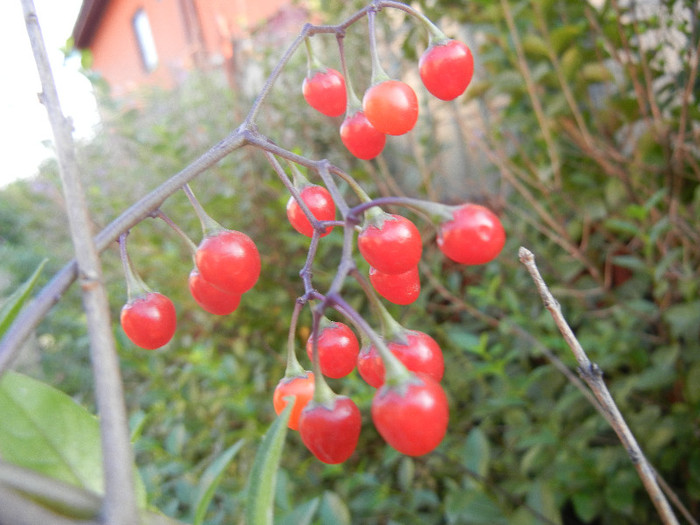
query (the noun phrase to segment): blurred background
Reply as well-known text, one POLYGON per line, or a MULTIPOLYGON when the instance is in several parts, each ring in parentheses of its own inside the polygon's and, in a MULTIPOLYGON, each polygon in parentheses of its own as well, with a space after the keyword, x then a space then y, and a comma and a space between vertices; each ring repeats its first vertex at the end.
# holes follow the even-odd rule
MULTIPOLYGON (((303 48, 292 56, 258 119, 260 133, 309 158, 326 158, 355 176, 372 196, 405 195, 452 203, 472 201, 486 204, 500 215, 509 237, 501 257, 484 267, 463 267, 447 261, 434 246, 435 227, 414 216, 425 241, 420 299, 409 307, 387 306, 405 327, 430 333, 444 350, 451 419, 446 438, 436 452, 420 458, 403 457, 385 445, 370 423, 369 406, 373 392, 357 374, 330 383, 337 392, 352 396, 363 412, 363 430, 356 453, 342 466, 326 466, 312 458, 295 432, 288 435, 276 496, 277 520, 292 523, 307 502, 320 497, 318 523, 555 524, 649 524, 659 522, 624 448, 605 421, 555 365, 560 361, 575 371, 575 363, 516 256, 519 246, 529 247, 584 348, 603 371, 613 395, 652 464, 694 516, 700 515, 700 234, 700 113, 698 109, 698 5, 687 1, 413 1, 450 36, 465 41, 475 54, 476 74, 465 95, 450 104, 431 98, 418 79, 417 64, 428 38, 420 24, 397 10, 384 9, 377 18, 381 60, 388 73, 413 85, 421 102, 420 122, 409 135, 390 138, 382 157, 370 162, 354 160, 338 139, 339 118, 325 118, 306 105, 300 92, 307 65, 303 48)), ((241 437, 247 440, 219 487, 206 523, 239 523, 245 485, 259 439, 274 418, 272 390, 284 372, 287 330, 295 298, 304 291, 299 275, 309 244, 291 228, 284 213, 288 195, 259 151, 243 148, 194 180, 191 186, 210 215, 226 227, 247 232, 257 243, 264 263, 261 279, 232 316, 216 317, 199 310, 185 286, 192 262, 186 246, 162 221, 148 220, 133 229, 128 246, 136 268, 150 287, 172 297, 178 312, 178 331, 168 347, 151 353, 134 347, 115 323, 138 466, 152 504, 168 515, 187 521, 199 477, 216 456, 241 437)), ((96 230, 106 225, 131 203, 186 166, 241 123, 265 79, 305 22, 338 23, 366 4, 356 1, 272 1, 266 2, 85 0, 76 7, 70 27, 63 28, 64 55, 87 83, 88 132, 76 133, 83 181, 96 230)), ((47 257, 46 280, 72 258, 56 161, 49 155, 35 173, 0 188, 0 297, 9 294, 47 257)), ((79 295, 75 286, 42 322, 15 367, 60 388, 86 407, 93 407, 91 370, 79 295)), ((371 69, 365 20, 350 27, 344 40, 352 83, 360 94, 367 86, 371 69)), ((313 276, 323 292, 334 275, 342 234, 337 229, 322 240, 313 276)), ((114 320, 127 296, 116 245, 102 257, 114 320)), ((162 209, 198 243, 200 225, 184 195, 174 195, 162 209)), ((311 43, 322 63, 341 69, 335 37, 319 35, 311 43)), ((359 288, 348 282, 346 298, 372 320, 359 288)), ((302 317, 297 341, 301 350, 311 322, 308 310, 302 317)), ((39 5, 40 24, 52 27, 39 5)), ((21 12, 10 22, 22 29, 21 12)), ((10 117, 16 129, 23 115, 10 117)))

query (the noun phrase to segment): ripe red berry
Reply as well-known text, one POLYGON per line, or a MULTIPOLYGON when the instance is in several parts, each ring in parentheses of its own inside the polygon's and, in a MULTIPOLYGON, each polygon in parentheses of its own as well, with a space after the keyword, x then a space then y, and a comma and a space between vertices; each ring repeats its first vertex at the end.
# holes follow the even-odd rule
POLYGON ((196 268, 190 272, 188 280, 189 289, 192 296, 202 309, 210 313, 217 315, 227 315, 236 310, 240 303, 241 298, 240 294, 229 293, 216 287, 204 279, 196 268))
MULTIPOLYGON (((308 207, 316 219, 320 221, 327 221, 335 219, 335 204, 328 190, 322 186, 314 185, 308 185, 301 190, 300 194, 301 198, 308 207)), ((308 237, 312 237, 314 229, 311 223, 294 197, 290 197, 286 209, 287 216, 291 224, 296 231, 308 237)), ((321 236, 327 235, 332 231, 332 227, 327 227, 325 231, 321 236)))
MULTIPOLYGON (((410 371, 427 375, 438 382, 442 379, 444 372, 444 360, 442 350, 434 339, 427 334, 419 331, 407 331, 405 333, 405 341, 390 341, 387 345, 392 354, 396 356, 410 371)), ((357 366, 360 376, 371 386, 377 388, 384 384, 385 376, 385 370, 384 365, 377 350, 373 345, 362 349, 357 358, 357 366)))
POLYGON ((258 279, 261 267, 260 258, 256 245, 247 235, 241 232, 230 230, 224 230, 205 237, 197 249, 195 257, 197 267, 203 278, 213 285, 229 293, 241 294, 251 289, 258 279))
POLYGON ((419 62, 419 72, 424 85, 431 94, 442 100, 452 100, 463 94, 472 79, 474 68, 474 61, 470 48, 461 42, 454 39, 443 43, 431 45, 421 56, 419 62))
POLYGON ((386 80, 373 85, 364 94, 362 103, 364 112, 368 120, 379 132, 391 135, 401 135, 411 130, 417 122, 418 116, 418 101, 415 93, 409 85, 399 80, 386 80))
POLYGON ((439 228, 437 243, 440 250, 449 258, 458 263, 472 265, 484 264, 496 258, 501 251, 505 243, 506 237, 505 231, 498 217, 490 210, 483 206, 475 204, 465 204, 453 210, 452 219, 442 223, 439 228))
POLYGON ((345 112, 347 104, 347 98, 345 81, 343 75, 335 69, 327 68, 324 70, 316 71, 311 77, 307 76, 303 82, 302 89, 303 95, 309 105, 321 113, 331 117, 336 117, 341 115, 345 112))
POLYGON ((300 435, 303 442, 316 458, 325 463, 330 464, 342 463, 350 457, 355 449, 359 438, 361 427, 361 417, 359 409, 350 398, 343 396, 335 396, 331 407, 311 401, 302 412, 299 424, 300 435))
MULTIPOLYGON (((324 375, 331 378, 340 378, 350 374, 355 367, 359 350, 359 343, 353 331, 345 323, 333 322, 329 325, 322 328, 319 333, 317 345, 321 370, 324 375)), ((306 349, 309 359, 312 359, 313 345, 313 336, 307 340, 306 349)))
POLYGON ((313 396, 314 390, 314 376, 313 372, 308 371, 303 375, 288 378, 284 377, 278 383, 273 394, 273 407, 278 415, 283 411, 287 404, 285 397, 291 396, 296 398, 290 416, 288 423, 288 427, 294 430, 298 430, 299 426, 299 419, 304 408, 313 396))
POLYGON ((367 160, 373 159, 381 153, 386 143, 386 135, 376 130, 367 119, 363 111, 359 111, 354 114, 345 118, 340 127, 340 136, 343 143, 350 152, 356 157, 360 159, 367 160))
POLYGON ((149 292, 144 295, 129 301, 122 308, 120 314, 121 325, 128 338, 136 345, 142 348, 150 350, 156 349, 168 343, 174 334, 177 325, 175 307, 169 298, 157 292, 149 292))
POLYGON ((358 236, 358 248, 362 255, 369 265, 386 274, 396 274, 405 272, 416 266, 420 260, 422 252, 422 241, 420 233, 414 223, 405 217, 396 214, 392 215, 385 214, 384 219, 380 224, 370 224, 363 229, 358 236))
POLYGON ((445 435, 449 418, 449 411, 447 398, 441 386, 430 377, 418 374, 405 383, 395 386, 385 385, 376 392, 372 402, 371 412, 375 427, 387 443, 401 453, 411 456, 417 456, 429 453, 439 445, 445 435))
POLYGON ((416 266, 403 273, 395 274, 386 274, 372 267, 369 270, 369 279, 376 292, 387 300, 395 304, 406 305, 413 303, 420 294, 420 280, 418 267, 416 266))

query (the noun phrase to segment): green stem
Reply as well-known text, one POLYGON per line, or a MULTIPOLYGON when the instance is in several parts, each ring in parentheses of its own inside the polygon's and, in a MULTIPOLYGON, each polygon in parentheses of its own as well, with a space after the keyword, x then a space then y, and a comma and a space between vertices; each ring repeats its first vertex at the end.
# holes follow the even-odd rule
POLYGON ((184 184, 183 189, 201 223, 204 237, 210 236, 225 230, 225 228, 211 217, 206 212, 197 199, 190 188, 189 184, 184 184))
POLYGON ((332 407, 335 399, 337 397, 326 381, 321 371, 320 360, 318 349, 318 337, 324 325, 330 324, 330 320, 325 317, 320 310, 314 310, 313 316, 312 341, 312 369, 314 373, 314 389, 313 402, 328 407, 332 407))
POLYGON ((371 85, 375 85, 379 83, 390 79, 390 78, 383 68, 379 59, 376 38, 376 32, 375 23, 376 13, 374 10, 370 10, 367 14, 368 18, 371 62, 372 66, 371 75, 371 85))
POLYGON ((321 71, 326 69, 324 65, 318 60, 313 50, 310 37, 307 36, 304 38, 304 42, 307 55, 307 77, 311 77, 315 71, 321 71))
POLYGON ((334 296, 334 303, 341 308, 345 315, 352 320, 355 326, 359 329, 361 337, 365 334, 366 338, 363 341, 367 340, 376 348, 385 367, 385 383, 389 386, 399 386, 411 380, 414 376, 396 356, 390 351, 383 338, 378 335, 376 331, 372 329, 365 319, 340 296, 334 296))
POLYGON ((385 340, 406 343, 405 332, 406 334, 406 328, 396 321, 380 300, 372 286, 358 270, 351 272, 353 276, 359 283, 366 295, 370 303, 370 307, 379 319, 382 333, 385 340))
POLYGON ((130 302, 140 297, 144 296, 152 291, 146 284, 135 270, 126 248, 126 240, 128 235, 128 231, 119 237, 120 255, 124 270, 127 289, 127 300, 130 302))
POLYGON ((158 218, 162 219, 167 225, 177 233, 180 238, 184 241, 188 248, 194 261, 196 255, 197 247, 188 235, 168 216, 160 210, 157 210, 156 214, 158 218))
POLYGON ((297 301, 293 311, 288 334, 287 353, 287 363, 284 378, 291 378, 305 375, 306 371, 299 362, 295 350, 295 337, 298 320, 301 310, 304 305, 303 301, 297 301))
POLYGON ((347 97, 346 117, 349 117, 362 110, 362 103, 355 91, 348 71, 343 38, 339 35, 337 39, 339 50, 342 71, 345 81, 347 97))

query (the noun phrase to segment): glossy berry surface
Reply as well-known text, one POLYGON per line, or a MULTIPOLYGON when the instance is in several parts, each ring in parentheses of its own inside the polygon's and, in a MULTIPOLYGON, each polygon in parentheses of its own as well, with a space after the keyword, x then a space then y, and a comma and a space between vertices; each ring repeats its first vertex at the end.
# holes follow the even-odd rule
POLYGON ((241 294, 251 289, 257 281, 260 274, 261 266, 260 257, 255 243, 244 233, 232 230, 225 230, 206 237, 200 244, 195 255, 196 265, 203 278, 213 285, 229 293, 241 294))
POLYGON ((188 286, 191 294, 194 299, 201 308, 210 313, 217 315, 227 315, 233 312, 238 308, 241 298, 241 294, 228 293, 216 287, 204 279, 197 269, 193 269, 190 273, 188 280, 188 286))
POLYGON ((369 279, 373 287, 378 294, 387 300, 395 304, 406 305, 413 303, 420 296, 420 279, 418 267, 416 266, 407 271, 399 274, 388 274, 381 272, 375 268, 370 267, 369 272, 369 279))
MULTIPOLYGON (((396 356, 410 371, 427 375, 438 382, 442 379, 444 372, 444 357, 441 349, 435 340, 427 334, 419 331, 405 331, 405 342, 397 341, 390 341, 387 345, 392 354, 396 356)), ((360 376, 371 386, 378 388, 384 384, 385 376, 385 368, 377 350, 373 345, 363 349, 358 356, 357 366, 360 376)))
POLYGON ((303 95, 308 104, 322 114, 332 117, 336 117, 341 115, 345 112, 347 104, 347 97, 345 81, 343 75, 337 70, 330 68, 326 68, 325 70, 317 71, 303 80, 302 89, 303 95))
POLYGON ((430 377, 417 375, 405 384, 394 386, 385 385, 375 393, 371 408, 372 419, 377 430, 387 443, 399 452, 411 456, 419 456, 429 453, 439 445, 445 435, 449 418, 449 410, 447 398, 441 386, 430 377))
POLYGON ((311 451, 316 458, 325 463, 330 464, 342 463, 350 457, 355 449, 359 438, 361 427, 361 417, 359 409, 350 398, 343 396, 336 396, 329 408, 312 400, 303 411, 300 419, 299 428, 301 438, 306 447, 311 451))
MULTIPOLYGON (((320 221, 327 221, 335 219, 335 204, 330 194, 326 188, 316 185, 310 185, 303 188, 300 193, 300 197, 308 207, 316 219, 320 221)), ((290 197, 286 207, 287 216, 291 224, 296 231, 308 237, 312 237, 314 229, 311 223, 294 197, 290 197)), ((332 227, 328 227, 320 236, 324 236, 332 232, 332 227)))
POLYGON ((474 62, 472 53, 468 46, 458 40, 450 40, 444 43, 431 45, 421 56, 419 62, 419 71, 423 84, 430 93, 441 100, 452 100, 464 93, 472 78, 474 70, 474 62))
POLYGON ((358 236, 358 249, 370 266, 386 274, 394 274, 403 273, 418 265, 422 252, 422 241, 420 233, 414 223, 405 217, 395 214, 387 217, 380 225, 369 225, 362 230, 358 236))
MULTIPOLYGON (((359 343, 352 329, 344 323, 334 322, 320 330, 317 345, 321 370, 324 375, 331 378, 343 378, 354 370, 359 352, 359 343)), ((312 361, 313 343, 313 337, 309 337, 306 346, 307 355, 312 361)))
POLYGON ((157 292, 151 292, 128 302, 122 308, 120 314, 120 323, 128 338, 136 345, 142 348, 150 350, 160 348, 169 342, 174 334, 177 324, 175 307, 169 298, 157 292))
POLYGON ((302 411, 313 396, 314 390, 314 374, 308 370, 304 375, 288 378, 282 378, 278 383, 273 394, 273 405, 275 412, 279 415, 287 405, 287 401, 283 398, 290 396, 295 397, 295 402, 290 415, 288 423, 288 427, 294 430, 298 430, 299 426, 299 421, 302 411))
POLYGON ((386 142, 386 135, 376 130, 368 120, 363 111, 359 111, 344 120, 340 127, 340 136, 343 143, 348 150, 356 157, 363 160, 369 160, 378 156, 382 151, 386 142))
POLYGON ((506 237, 505 231, 499 218, 490 210, 483 206, 475 204, 465 204, 455 209, 452 214, 452 219, 444 222, 440 225, 437 241, 439 249, 449 258, 458 263, 470 265, 476 265, 488 263, 499 255, 505 243, 506 237))
POLYGON ((373 85, 364 94, 362 103, 364 112, 368 120, 379 132, 389 135, 402 135, 411 130, 417 122, 419 108, 416 94, 408 84, 397 80, 386 80, 373 85))

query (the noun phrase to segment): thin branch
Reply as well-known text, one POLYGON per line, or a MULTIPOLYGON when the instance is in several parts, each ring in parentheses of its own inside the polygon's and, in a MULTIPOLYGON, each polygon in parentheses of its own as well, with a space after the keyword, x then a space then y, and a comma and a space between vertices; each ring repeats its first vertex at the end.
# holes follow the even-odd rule
POLYGON ((43 91, 41 98, 46 108, 56 144, 59 168, 66 204, 70 231, 76 257, 89 338, 97 405, 100 418, 105 494, 103 506, 103 520, 111 525, 132 525, 139 522, 134 486, 133 457, 124 399, 124 394, 115 342, 112 334, 109 308, 98 251, 95 246, 92 233, 92 225, 80 179, 70 121, 63 116, 58 95, 34 5, 32 0, 22 0, 25 21, 43 91))
POLYGON ((571 350, 579 366, 579 373, 593 393, 600 404, 608 415, 607 419, 613 428, 628 454, 663 523, 667 525, 677 525, 678 522, 666 498, 657 481, 654 470, 647 460, 635 438, 620 412, 603 379, 603 373, 596 363, 591 362, 563 315, 559 304, 549 290, 536 265, 534 254, 522 246, 519 251, 519 258, 528 270, 545 306, 553 317, 555 323, 571 350))

